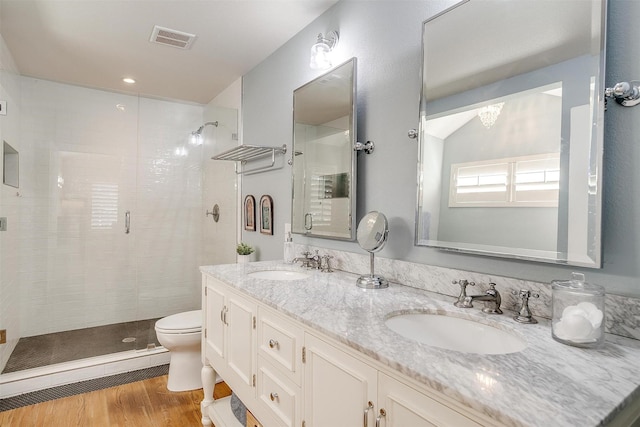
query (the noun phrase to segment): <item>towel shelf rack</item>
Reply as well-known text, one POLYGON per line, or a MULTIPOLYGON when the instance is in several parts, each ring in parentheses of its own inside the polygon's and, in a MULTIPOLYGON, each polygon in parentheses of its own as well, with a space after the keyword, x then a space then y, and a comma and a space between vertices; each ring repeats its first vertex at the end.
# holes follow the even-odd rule
POLYGON ((251 145, 240 145, 212 157, 213 160, 224 160, 238 162, 243 166, 238 169, 238 163, 236 163, 236 174, 249 174, 261 172, 273 168, 276 154, 285 154, 287 150, 286 143, 281 147, 274 147, 251 145), (249 162, 267 157, 267 156, 271 156, 271 162, 268 166, 263 166, 251 169, 244 169, 244 165, 249 162))

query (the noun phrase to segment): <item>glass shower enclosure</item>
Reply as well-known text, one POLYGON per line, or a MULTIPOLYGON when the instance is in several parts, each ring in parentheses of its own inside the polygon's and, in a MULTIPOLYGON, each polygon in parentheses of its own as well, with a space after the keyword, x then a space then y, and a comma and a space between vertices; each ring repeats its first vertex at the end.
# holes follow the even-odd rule
MULTIPOLYGON (((206 112, 204 106, 96 90, 19 76, 19 134, 14 132, 12 144, 20 154, 20 188, 3 188, 0 200, 0 214, 10 212, 11 234, 0 247, 5 282, 0 290, 0 300, 5 305, 10 302, 11 310, 0 314, 0 320, 7 329, 7 340, 12 354, 0 353, 0 367, 3 373, 123 351, 142 350, 158 345, 153 328, 156 319, 179 312, 201 308, 199 266, 212 260, 205 249, 204 238, 211 226, 204 212, 214 194, 206 194, 205 163, 211 161, 207 153, 213 143, 222 146, 236 144, 237 119, 235 110, 221 109, 220 127, 207 127, 203 144, 190 142, 189 135, 203 123, 206 112)), ((231 172, 227 191, 235 194, 235 174, 231 172)))

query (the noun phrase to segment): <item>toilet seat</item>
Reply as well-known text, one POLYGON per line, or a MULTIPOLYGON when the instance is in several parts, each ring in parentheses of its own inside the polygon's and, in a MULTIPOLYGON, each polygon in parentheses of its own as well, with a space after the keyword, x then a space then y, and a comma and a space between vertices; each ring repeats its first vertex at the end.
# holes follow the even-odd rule
POLYGON ((179 313, 165 317, 157 321, 155 325, 155 331, 166 334, 184 334, 201 332, 202 328, 202 310, 195 310, 187 312, 179 313))

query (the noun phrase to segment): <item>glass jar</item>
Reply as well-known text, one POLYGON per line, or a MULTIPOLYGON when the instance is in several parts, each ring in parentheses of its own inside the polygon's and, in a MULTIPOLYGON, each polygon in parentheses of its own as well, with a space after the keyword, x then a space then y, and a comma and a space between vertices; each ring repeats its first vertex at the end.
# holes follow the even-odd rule
POLYGON ((568 345, 586 348, 595 348, 600 346, 604 341, 605 311, 605 292, 602 286, 585 283, 585 276, 580 273, 573 273, 570 281, 552 281, 552 336, 555 340, 568 345))

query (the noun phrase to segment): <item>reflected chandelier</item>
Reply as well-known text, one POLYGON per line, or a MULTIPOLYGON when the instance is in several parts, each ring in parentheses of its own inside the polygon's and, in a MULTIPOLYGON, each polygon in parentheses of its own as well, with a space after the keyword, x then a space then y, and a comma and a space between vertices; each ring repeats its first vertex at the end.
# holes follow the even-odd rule
POLYGON ((488 129, 492 127, 495 123, 504 105, 504 101, 500 103, 494 104, 483 107, 478 111, 478 116, 482 124, 488 129))

